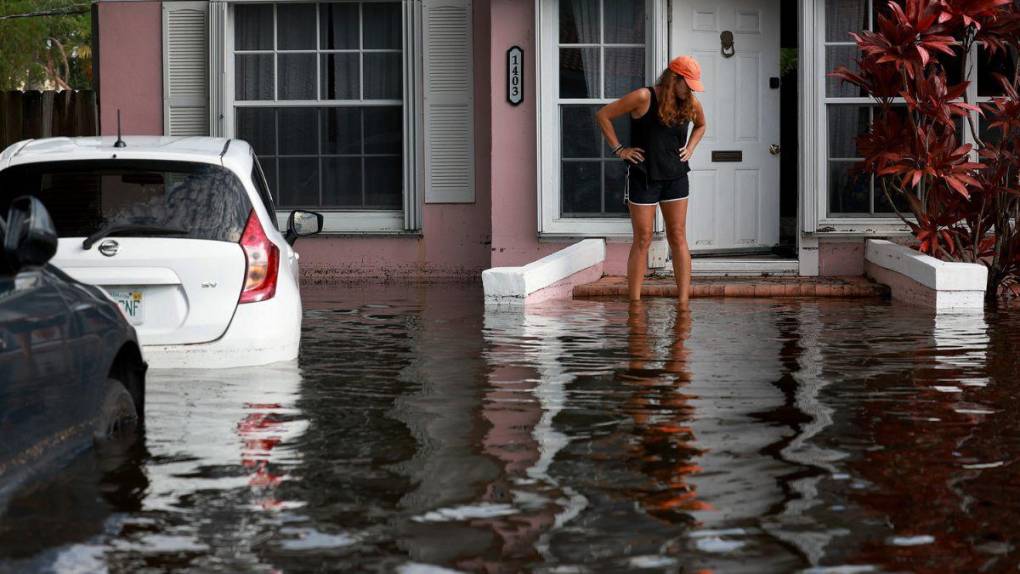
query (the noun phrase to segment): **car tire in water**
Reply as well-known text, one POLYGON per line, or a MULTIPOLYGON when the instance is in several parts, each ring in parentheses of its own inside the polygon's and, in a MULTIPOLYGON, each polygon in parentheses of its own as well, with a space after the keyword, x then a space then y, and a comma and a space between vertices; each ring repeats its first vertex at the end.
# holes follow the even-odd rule
POLYGON ((121 438, 132 435, 138 427, 139 419, 138 412, 131 395, 120 381, 113 379, 108 379, 105 386, 104 394, 94 432, 94 437, 98 440, 121 438))

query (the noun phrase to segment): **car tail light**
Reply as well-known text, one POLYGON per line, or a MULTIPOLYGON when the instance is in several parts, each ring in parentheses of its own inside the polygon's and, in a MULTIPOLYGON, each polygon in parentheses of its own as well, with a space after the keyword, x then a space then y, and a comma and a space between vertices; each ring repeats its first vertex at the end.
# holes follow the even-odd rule
POLYGON ((246 260, 245 283, 238 303, 249 303, 263 301, 270 299, 274 296, 276 290, 280 255, 279 248, 268 239, 255 211, 252 210, 248 219, 240 241, 246 260))

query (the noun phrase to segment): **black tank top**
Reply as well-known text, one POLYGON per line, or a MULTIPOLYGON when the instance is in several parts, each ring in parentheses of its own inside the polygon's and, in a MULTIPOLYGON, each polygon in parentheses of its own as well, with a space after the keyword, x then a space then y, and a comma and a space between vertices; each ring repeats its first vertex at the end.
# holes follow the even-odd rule
POLYGON ((631 118, 631 134, 633 146, 644 150, 645 161, 636 165, 645 170, 650 180, 672 180, 685 176, 690 170, 688 163, 680 160, 678 150, 686 144, 689 125, 689 121, 684 121, 678 126, 669 126, 663 123, 659 117, 657 96, 654 88, 647 87, 651 94, 649 110, 639 118, 631 118))

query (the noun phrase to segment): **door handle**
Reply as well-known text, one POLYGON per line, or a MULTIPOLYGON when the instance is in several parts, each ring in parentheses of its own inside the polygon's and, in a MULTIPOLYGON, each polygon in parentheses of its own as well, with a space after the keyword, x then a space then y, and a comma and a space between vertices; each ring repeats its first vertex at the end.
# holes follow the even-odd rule
POLYGON ((781 151, 780 145, 778 144, 771 144, 769 147, 769 151, 771 155, 779 155, 781 151))

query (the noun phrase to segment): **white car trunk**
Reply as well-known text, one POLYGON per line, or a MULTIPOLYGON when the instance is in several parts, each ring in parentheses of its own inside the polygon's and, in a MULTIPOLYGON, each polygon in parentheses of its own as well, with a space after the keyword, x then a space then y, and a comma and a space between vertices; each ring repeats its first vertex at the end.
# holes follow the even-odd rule
POLYGON ((144 345, 192 344, 212 341, 220 337, 228 327, 234 314, 243 285, 246 264, 244 254, 239 244, 226 241, 204 240, 173 237, 125 237, 111 236, 99 241, 88 250, 82 248, 83 238, 61 238, 53 264, 79 281, 99 285, 123 308, 131 323, 135 325, 140 341, 144 345), (99 249, 105 245, 107 254, 112 252, 112 242, 116 242, 116 254, 104 255, 99 249))

